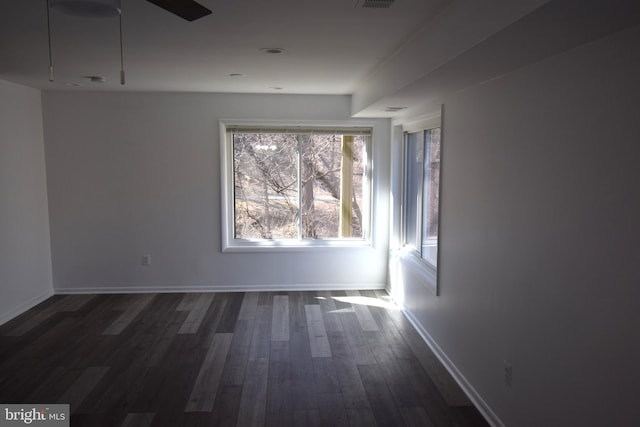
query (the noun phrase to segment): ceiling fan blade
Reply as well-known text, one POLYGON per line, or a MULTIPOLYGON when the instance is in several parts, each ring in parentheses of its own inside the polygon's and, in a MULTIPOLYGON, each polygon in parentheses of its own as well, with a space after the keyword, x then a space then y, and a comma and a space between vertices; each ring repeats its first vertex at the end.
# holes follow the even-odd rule
POLYGON ((193 21, 212 13, 213 12, 209 9, 192 0, 147 0, 150 2, 164 9, 189 21, 193 21))

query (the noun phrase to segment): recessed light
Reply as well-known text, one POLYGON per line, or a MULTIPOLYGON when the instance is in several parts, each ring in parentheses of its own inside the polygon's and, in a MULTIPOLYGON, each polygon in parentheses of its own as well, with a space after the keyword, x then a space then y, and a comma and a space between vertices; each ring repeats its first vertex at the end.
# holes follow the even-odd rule
POLYGON ((284 49, 280 48, 261 48, 260 51, 267 54, 280 54, 284 52, 284 49))
POLYGON ((230 73, 229 76, 232 77, 240 77, 244 75, 240 73, 239 73, 230 73))
POLYGON ((284 88, 276 86, 272 86, 268 88, 271 88, 269 89, 277 90, 281 90, 284 88))

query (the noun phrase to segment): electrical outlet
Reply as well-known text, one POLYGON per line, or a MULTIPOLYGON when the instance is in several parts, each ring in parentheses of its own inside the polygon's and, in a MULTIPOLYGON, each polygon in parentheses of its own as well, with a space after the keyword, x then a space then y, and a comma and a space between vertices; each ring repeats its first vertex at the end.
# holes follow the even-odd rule
POLYGON ((151 263, 151 255, 147 254, 146 255, 142 255, 141 260, 141 265, 145 266, 149 266, 151 263))
POLYGON ((512 366, 506 361, 504 361, 504 380, 507 386, 511 387, 512 383, 512 366))

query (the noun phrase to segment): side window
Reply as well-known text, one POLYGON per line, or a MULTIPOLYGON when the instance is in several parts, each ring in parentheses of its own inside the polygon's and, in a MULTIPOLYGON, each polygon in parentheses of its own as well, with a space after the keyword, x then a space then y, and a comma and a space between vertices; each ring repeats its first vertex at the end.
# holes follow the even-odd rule
POLYGON ((423 259, 434 267, 437 266, 440 178, 441 128, 434 128, 428 130, 412 133, 406 133, 404 143, 404 181, 402 226, 404 247, 414 251, 423 259))

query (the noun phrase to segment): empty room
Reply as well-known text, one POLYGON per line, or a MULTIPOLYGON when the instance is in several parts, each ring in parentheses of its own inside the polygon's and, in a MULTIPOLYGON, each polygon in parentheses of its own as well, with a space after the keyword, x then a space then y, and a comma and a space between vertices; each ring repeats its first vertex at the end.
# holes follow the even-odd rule
POLYGON ((640 331, 640 2, 631 0, 101 0, 26 0, 0 2, 0 425, 119 426, 499 426, 638 426, 640 331))

